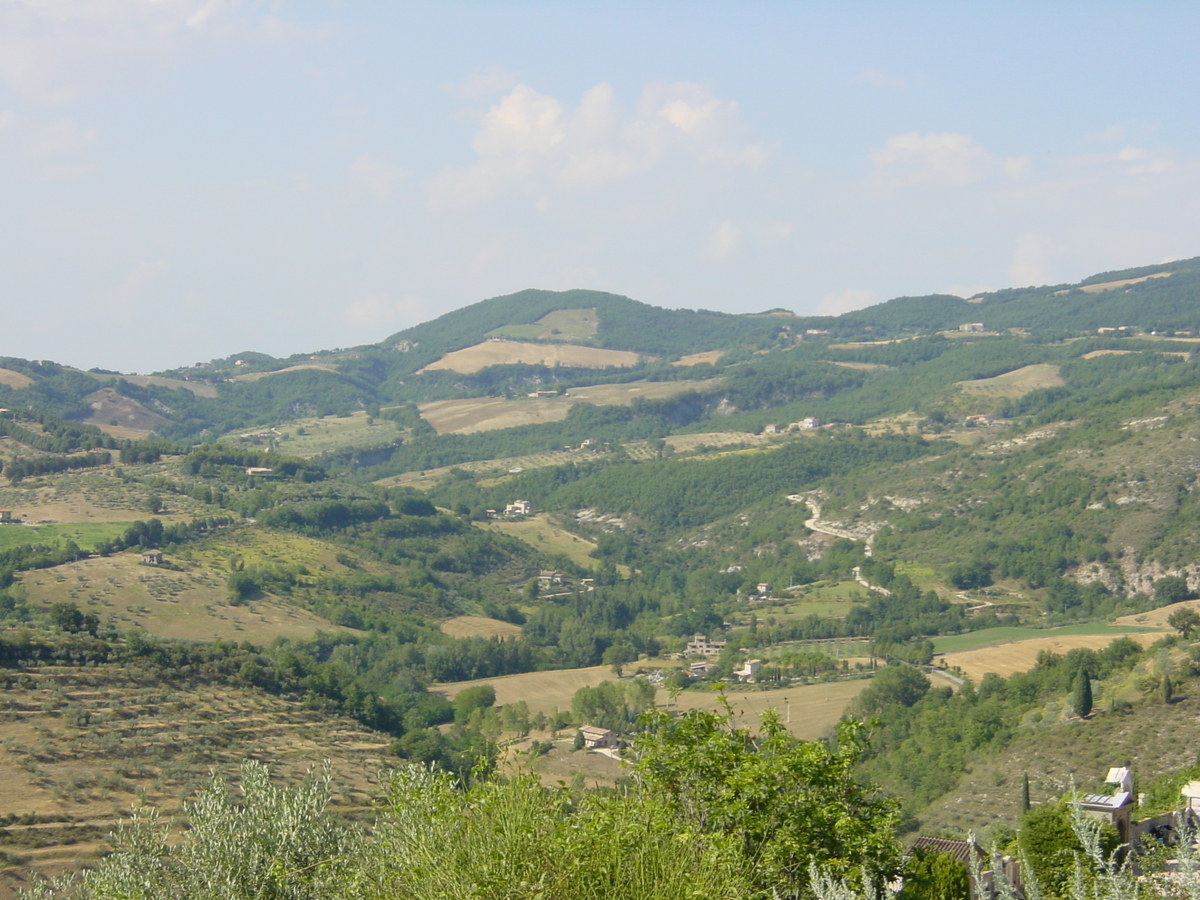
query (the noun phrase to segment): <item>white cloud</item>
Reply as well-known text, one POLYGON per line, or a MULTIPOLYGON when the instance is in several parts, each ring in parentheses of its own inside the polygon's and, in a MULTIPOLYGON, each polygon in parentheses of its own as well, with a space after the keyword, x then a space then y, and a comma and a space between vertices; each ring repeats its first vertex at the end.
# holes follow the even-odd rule
POLYGON ((200 42, 255 41, 278 42, 320 32, 289 24, 260 5, 228 0, 188 0, 6 0, 0 3, 0 84, 25 100, 45 106, 62 105, 128 74, 143 74, 150 62, 173 63, 183 57, 187 48, 200 42))
POLYGON ((9 110, 0 110, 0 147, 10 147, 28 163, 39 178, 70 178, 85 174, 91 167, 86 155, 89 148, 96 141, 97 131, 94 127, 84 126, 70 118, 35 120, 9 110))
POLYGON ((742 237, 742 231, 729 221, 723 221, 714 225, 710 230, 706 245, 706 252, 712 257, 718 259, 728 259, 737 253, 742 237))
POLYGON ((1050 263, 1051 257, 1063 250, 1057 244, 1040 234, 1030 232, 1018 235, 1017 244, 1009 270, 1009 276, 1013 286, 1024 286, 1043 285, 1053 282, 1050 263))
POLYGON ((384 199, 394 191, 407 176, 406 169, 386 163, 368 153, 360 156, 349 168, 349 174, 352 181, 368 190, 380 199, 384 199))
POLYGON ((453 85, 448 86, 451 91, 463 99, 471 101, 481 101, 495 96, 511 89, 518 83, 517 75, 502 68, 493 66, 481 70, 453 85))
POLYGON ((428 315, 428 305, 420 296, 408 295, 400 299, 393 299, 384 294, 377 293, 352 303, 344 310, 345 321, 353 327, 378 329, 392 327, 401 327, 421 321, 428 315))
POLYGON ((1117 154, 1118 161, 1132 164, 1127 167, 1128 172, 1135 175, 1150 174, 1161 174, 1170 170, 1174 165, 1174 161, 1164 157, 1155 157, 1147 149, 1130 146, 1125 146, 1117 154))
POLYGON ((876 68, 868 68, 859 74, 857 81, 879 87, 893 89, 902 89, 908 86, 904 78, 896 76, 891 76, 876 68))
POLYGON ((154 287, 170 270, 169 263, 165 260, 141 262, 128 272, 119 284, 104 294, 102 300, 106 309, 115 312, 129 312, 141 305, 148 299, 154 287))
POLYGON ((431 202, 435 209, 456 203, 476 203, 488 200, 507 188, 523 186, 545 199, 546 192, 567 189, 593 189, 627 180, 672 160, 729 167, 758 166, 768 158, 774 147, 748 141, 735 103, 718 99, 703 85, 682 82, 647 84, 633 113, 622 110, 609 83, 599 83, 586 92, 575 107, 520 83, 483 113, 471 144, 478 158, 471 167, 444 170, 431 184, 431 202))
POLYGON ((860 309, 873 305, 876 301, 877 294, 874 290, 849 288, 840 292, 825 294, 818 303, 816 314, 824 316, 834 316, 860 309))
POLYGON ((916 185, 958 187, 1003 173, 1014 179, 1029 169, 1029 157, 1000 158, 990 153, 968 135, 953 133, 927 133, 911 132, 890 137, 885 146, 871 151, 870 158, 875 165, 877 180, 888 186, 916 185))
POLYGON ((1098 131, 1084 136, 1083 140, 1086 142, 1093 142, 1108 143, 1119 142, 1125 139, 1126 130, 1124 126, 1114 124, 1098 131))

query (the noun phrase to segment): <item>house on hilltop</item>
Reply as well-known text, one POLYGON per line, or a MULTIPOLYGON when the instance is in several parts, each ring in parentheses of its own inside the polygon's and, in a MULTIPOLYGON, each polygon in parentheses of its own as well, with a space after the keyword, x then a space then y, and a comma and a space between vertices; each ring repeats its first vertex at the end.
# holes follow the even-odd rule
POLYGON ((504 516, 519 516, 532 514, 532 505, 530 501, 526 500, 518 500, 506 505, 504 512, 504 516))

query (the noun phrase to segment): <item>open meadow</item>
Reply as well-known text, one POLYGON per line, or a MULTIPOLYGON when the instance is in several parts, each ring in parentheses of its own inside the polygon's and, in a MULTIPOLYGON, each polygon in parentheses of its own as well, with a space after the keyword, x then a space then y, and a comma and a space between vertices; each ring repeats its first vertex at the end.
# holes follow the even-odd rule
POLYGON ((1059 367, 1051 364, 1036 364, 1019 368, 991 378, 957 382, 956 386, 963 392, 984 398, 999 399, 1016 399, 1035 390, 1060 386, 1064 384, 1059 372, 1059 367))
POLYGON ((581 567, 592 569, 599 565, 599 561, 590 555, 596 545, 567 531, 556 524, 546 515, 540 514, 534 516, 510 520, 496 520, 479 524, 483 528, 516 537, 545 554, 562 554, 581 567))
MULTIPOLYGON (((276 449, 289 455, 309 458, 325 453, 333 453, 350 449, 375 447, 393 442, 402 436, 403 430, 395 422, 381 418, 370 419, 365 411, 358 411, 346 416, 312 417, 294 420, 269 432, 277 440, 276 449)), ((235 443, 241 439, 237 434, 226 437, 223 442, 235 443)))
POLYGON ((517 340, 538 340, 568 343, 588 340, 596 335, 599 325, 599 319, 595 309, 571 309, 555 310, 546 314, 534 323, 524 324, 504 325, 487 333, 486 337, 504 337, 517 340))
POLYGON ((229 640, 268 644, 277 637, 308 638, 320 630, 336 632, 346 630, 287 602, 266 596, 237 605, 230 604, 224 574, 180 557, 181 571, 141 564, 140 552, 128 552, 106 557, 94 557, 50 569, 25 571, 18 576, 28 602, 36 608, 47 609, 55 602, 75 602, 84 613, 93 613, 122 631, 136 627, 159 637, 198 640, 229 640))

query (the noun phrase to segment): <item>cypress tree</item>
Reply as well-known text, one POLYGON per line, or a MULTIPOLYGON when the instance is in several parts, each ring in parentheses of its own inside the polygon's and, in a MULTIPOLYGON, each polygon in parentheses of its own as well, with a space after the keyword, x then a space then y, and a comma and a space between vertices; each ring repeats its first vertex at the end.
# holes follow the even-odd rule
POLYGON ((1023 777, 1021 801, 1021 809, 1023 814, 1029 811, 1031 807, 1029 778, 1027 773, 1024 773, 1023 777))
POLYGON ((1173 686, 1169 674, 1164 674, 1161 688, 1163 701, 1167 704, 1171 703, 1173 699, 1173 686))
POLYGON ((1074 705, 1076 714, 1082 717, 1088 716, 1093 709, 1093 699, 1090 674, 1085 669, 1081 669, 1078 675, 1075 692, 1074 705))

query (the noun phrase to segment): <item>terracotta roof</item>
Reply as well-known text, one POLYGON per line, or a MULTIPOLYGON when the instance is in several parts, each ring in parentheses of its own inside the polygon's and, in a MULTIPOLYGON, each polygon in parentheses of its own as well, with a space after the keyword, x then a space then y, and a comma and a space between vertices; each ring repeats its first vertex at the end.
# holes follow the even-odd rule
POLYGON ((982 851, 978 844, 968 841, 934 837, 921 835, 917 837, 911 846, 909 850, 920 849, 948 853, 961 863, 967 865, 971 852, 982 855, 982 851))

